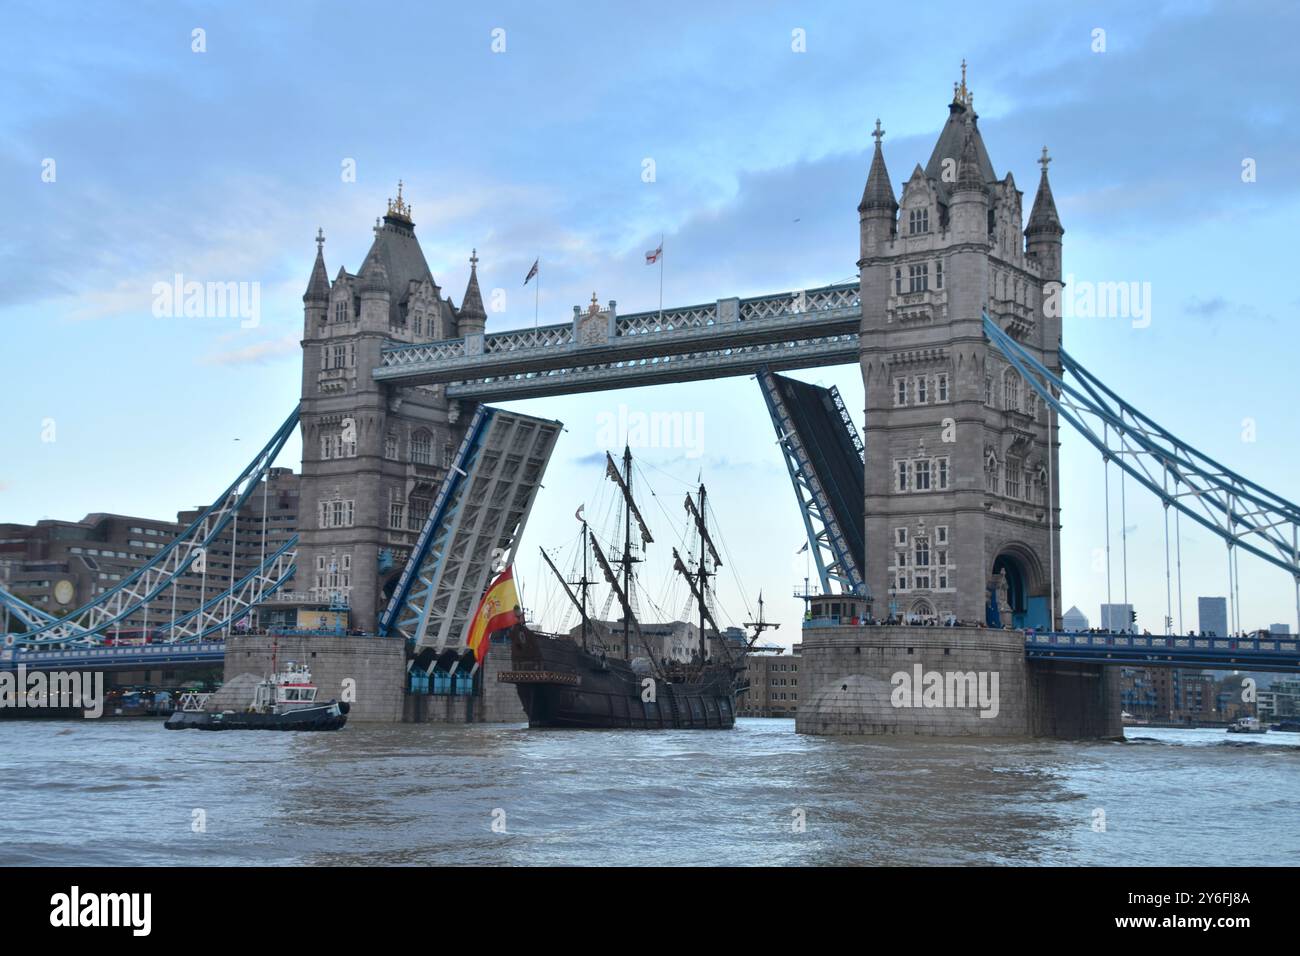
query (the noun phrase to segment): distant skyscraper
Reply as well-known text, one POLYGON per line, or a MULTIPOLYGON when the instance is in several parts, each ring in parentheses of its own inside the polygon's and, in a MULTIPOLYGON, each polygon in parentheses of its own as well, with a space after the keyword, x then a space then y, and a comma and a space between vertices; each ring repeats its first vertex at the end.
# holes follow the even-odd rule
POLYGON ((1063 626, 1066 631, 1084 631, 1088 629, 1089 623, 1087 616, 1076 607, 1078 606, 1072 606, 1069 610, 1062 615, 1062 622, 1063 626))
POLYGON ((1224 636, 1228 633, 1226 597, 1198 597, 1199 630, 1203 633, 1224 636))
POLYGON ((1103 630, 1114 632, 1131 632, 1135 627, 1132 618, 1133 604, 1101 604, 1100 626, 1103 630))
POLYGON ((1269 633, 1275 635, 1281 635, 1285 636, 1290 634, 1290 629, 1288 624, 1276 623, 1269 626, 1269 633))

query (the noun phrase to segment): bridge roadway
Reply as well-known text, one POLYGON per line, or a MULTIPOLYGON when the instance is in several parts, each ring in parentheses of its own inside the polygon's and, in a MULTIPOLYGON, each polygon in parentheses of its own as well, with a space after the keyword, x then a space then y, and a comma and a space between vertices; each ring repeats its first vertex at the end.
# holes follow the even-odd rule
POLYGON ((128 670, 198 664, 222 664, 225 658, 225 644, 221 641, 198 641, 194 642, 164 642, 141 645, 80 646, 63 649, 36 649, 6 648, 0 652, 0 670, 16 671, 21 664, 29 671, 90 670, 128 670))
MULTIPOLYGON (((1026 632, 1025 653, 1028 660, 1051 660, 1142 667, 1170 667, 1300 673, 1300 638, 1290 635, 1238 638, 1112 633, 1026 632)), ((0 670, 15 670, 20 663, 29 670, 122 670, 224 662, 225 644, 221 641, 32 650, 8 648, 0 652, 0 670)), ((839 626, 839 619, 817 619, 805 622, 805 627, 839 626)))
POLYGON ((606 311, 575 314, 573 322, 469 336, 459 339, 386 348, 372 377, 377 381, 403 385, 445 385, 448 397, 485 401, 527 398, 699 379, 752 374, 763 368, 778 370, 857 363, 861 308, 857 282, 811 289, 619 316, 613 302, 606 311))

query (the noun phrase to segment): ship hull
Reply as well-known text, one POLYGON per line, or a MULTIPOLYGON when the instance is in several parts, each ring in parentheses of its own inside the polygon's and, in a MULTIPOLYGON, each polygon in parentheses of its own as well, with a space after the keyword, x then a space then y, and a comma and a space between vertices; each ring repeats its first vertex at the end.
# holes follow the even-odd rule
POLYGON ((342 729, 346 723, 348 705, 331 701, 327 704, 300 709, 280 714, 229 711, 225 712, 196 712, 178 711, 173 713, 164 724, 167 730, 195 729, 213 731, 226 730, 330 731, 342 729))
POLYGON ((607 729, 732 729, 735 721, 735 685, 732 671, 724 666, 714 667, 680 680, 657 679, 651 672, 639 673, 627 662, 586 652, 570 640, 517 629, 512 634, 512 670, 500 673, 499 681, 514 683, 531 728, 607 729))

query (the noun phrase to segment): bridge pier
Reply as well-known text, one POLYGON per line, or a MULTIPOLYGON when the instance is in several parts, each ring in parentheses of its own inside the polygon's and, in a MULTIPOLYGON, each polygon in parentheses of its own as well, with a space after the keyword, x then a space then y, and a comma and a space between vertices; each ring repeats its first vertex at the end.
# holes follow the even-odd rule
POLYGON ((1122 735, 1118 674, 1104 665, 1026 662, 1023 632, 1009 630, 874 625, 805 628, 804 632, 796 730, 801 733, 828 735, 865 735, 888 734, 937 736, 1050 737, 1073 739, 1115 738, 1122 735))
MULTIPOLYGON (((399 723, 523 722, 527 719, 513 684, 498 683, 497 672, 509 668, 509 649, 496 648, 488 655, 481 673, 480 692, 471 696, 421 695, 409 694, 406 643, 403 638, 325 636, 321 635, 282 635, 277 638, 262 634, 230 637, 225 658, 225 684, 230 685, 239 675, 252 674, 259 680, 272 672, 273 641, 277 665, 292 661, 308 664, 321 700, 342 699, 350 686, 352 693, 350 722, 399 723)), ((226 706, 238 706, 238 701, 227 701, 226 706)))

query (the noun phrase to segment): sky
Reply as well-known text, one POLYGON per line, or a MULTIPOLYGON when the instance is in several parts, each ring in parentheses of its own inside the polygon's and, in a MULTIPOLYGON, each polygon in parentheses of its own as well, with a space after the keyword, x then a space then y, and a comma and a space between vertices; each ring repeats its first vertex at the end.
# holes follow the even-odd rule
MULTIPOLYGON (((914 4, 660 3, 647 7, 547 5, 137 3, 11 4, 0 40, 0 345, 6 382, 0 408, 0 523, 114 512, 164 518, 214 498, 283 420, 299 395, 302 300, 321 227, 328 271, 357 270, 399 178, 434 277, 459 304, 475 247, 491 330, 565 321, 595 293, 624 312, 657 308, 660 276, 643 258, 664 237, 663 302, 687 304, 850 281, 856 274, 857 214, 877 117, 895 190, 930 154, 963 59, 996 173, 1012 172, 1030 208, 1044 143, 1064 234, 1064 271, 1079 281, 1150 283, 1151 320, 1067 319, 1065 348, 1129 401, 1212 457, 1287 498, 1298 499, 1294 229, 1300 205, 1300 141, 1293 49, 1300 11, 1265 3, 914 4), (154 286, 177 276, 258 285, 259 318, 156 316, 154 286), (521 279, 540 255, 540 298, 521 279)), ((718 593, 724 624, 746 620, 761 589, 780 644, 798 640, 803 527, 756 382, 740 378, 515 403, 514 407, 567 424, 524 539, 518 573, 529 604, 549 602, 536 549, 572 539, 574 508, 601 495, 606 423, 622 410, 680 413, 700 428, 690 447, 635 449, 666 524, 681 520, 680 494, 702 475, 732 555, 718 593)), ((1062 431, 1062 600, 1096 619, 1106 595, 1103 463, 1081 437, 1062 431)), ((1161 505, 1129 485, 1125 520, 1112 510, 1112 599, 1135 604, 1140 626, 1160 631, 1167 601, 1161 505), (1127 526, 1127 580, 1120 574, 1120 524, 1127 526)), ((1284 572, 1248 556, 1241 559, 1242 625, 1296 624, 1294 585, 1284 572)), ((1226 549, 1207 533, 1184 527, 1182 628, 1196 626, 1196 596, 1228 593, 1226 549)), ((863 408, 861 377, 852 365, 797 374, 840 389, 850 410, 863 408)), ((666 578, 672 555, 653 546, 646 578, 666 578)), ((296 442, 280 462, 299 466, 296 442)))

